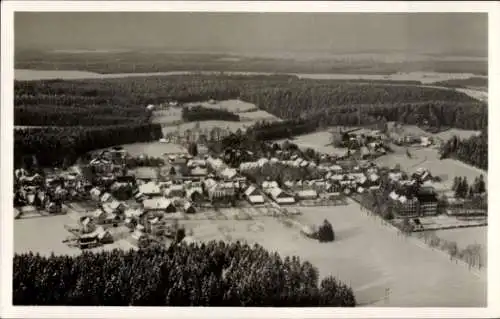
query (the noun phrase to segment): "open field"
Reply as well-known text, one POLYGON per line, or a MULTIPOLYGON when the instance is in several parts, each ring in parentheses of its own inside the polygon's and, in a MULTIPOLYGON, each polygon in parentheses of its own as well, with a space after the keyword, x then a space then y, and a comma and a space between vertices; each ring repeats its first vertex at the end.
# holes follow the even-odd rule
POLYGON ((481 246, 481 262, 483 265, 487 265, 488 244, 487 235, 488 230, 486 225, 481 227, 474 227, 440 230, 436 231, 435 234, 440 238, 452 242, 456 242, 459 249, 464 249, 470 245, 477 244, 481 246))
POLYGON ((477 277, 462 265, 450 262, 446 255, 428 248, 425 244, 400 237, 388 227, 381 224, 379 219, 366 216, 353 202, 349 206, 301 208, 303 215, 295 217, 303 224, 319 224, 326 218, 333 224, 337 239, 334 243, 320 243, 302 236, 297 229, 285 226, 276 219, 269 217, 262 217, 251 220, 238 221, 221 219, 206 221, 193 220, 180 222, 200 241, 218 240, 241 241, 260 244, 272 251, 277 251, 282 255, 298 255, 301 259, 309 261, 319 268, 321 277, 332 274, 352 286, 359 303, 363 305, 385 306, 483 306, 486 302, 486 289, 485 278, 477 277), (387 303, 382 301, 386 287, 390 289, 391 295, 387 303))
POLYGON ((376 159, 375 163, 380 166, 386 166, 391 168, 398 164, 402 167, 401 168, 409 173, 413 173, 419 168, 427 169, 435 176, 441 177, 445 186, 450 190, 455 176, 466 176, 470 184, 475 178, 483 174, 487 184, 487 172, 474 167, 452 159, 439 160, 440 156, 437 149, 427 148, 420 149, 412 149, 411 152, 412 158, 408 158, 404 151, 391 154, 385 155, 376 159))
POLYGON ((471 244, 478 244, 486 248, 487 246, 487 227, 471 227, 467 228, 459 228, 455 229, 445 230, 436 231, 436 235, 443 239, 451 241, 455 241, 460 248, 464 248, 471 244))
MULTIPOLYGON (((269 250, 279 252, 282 256, 297 255, 303 260, 307 260, 319 268, 321 278, 332 274, 352 286, 358 301, 361 305, 386 306, 484 306, 486 302, 486 284, 483 272, 470 272, 463 264, 451 262, 445 254, 431 249, 418 240, 398 236, 392 228, 382 225, 378 218, 370 217, 361 211, 356 203, 350 202, 348 206, 300 208, 302 215, 293 217, 302 224, 320 224, 326 217, 332 224, 336 234, 336 241, 331 243, 320 243, 302 236, 298 229, 285 225, 276 218, 260 215, 265 209, 222 209, 218 212, 208 212, 203 214, 207 219, 200 220, 194 219, 180 221, 193 236, 200 241, 220 240, 259 243, 269 250), (236 220, 236 216, 244 214, 252 215, 250 220, 236 220), (390 297, 385 303, 383 299, 386 289, 390 289, 390 297)), ((31 251, 43 254, 79 254, 79 249, 67 247, 62 241, 70 235, 64 228, 64 224, 75 224, 68 215, 45 218, 35 218, 15 221, 14 227, 15 243, 15 252, 19 253, 31 251), (35 232, 38 236, 28 236, 35 232)), ((97 250, 118 248, 125 249, 134 248, 126 240, 122 239, 113 244, 94 249, 97 250)))
POLYGON ((147 143, 138 143, 121 145, 130 155, 134 156, 145 155, 155 157, 162 157, 164 153, 187 153, 187 150, 181 146, 177 144, 170 143, 152 142, 147 143))
POLYGON ((432 135, 444 141, 450 140, 449 139, 456 135, 457 136, 462 139, 467 139, 473 136, 477 136, 481 133, 479 131, 467 130, 454 129, 450 129, 436 134, 432 135))
MULTIPOLYGON (((347 152, 347 148, 337 148, 329 144, 331 143, 331 137, 330 130, 326 130, 313 133, 295 136, 291 142, 304 149, 311 148, 317 151, 324 153, 338 155, 343 155, 347 152)), ((275 142, 283 142, 287 139, 282 139, 275 142)))
MULTIPOLYGON (((64 243, 61 242, 72 235, 64 228, 64 224, 71 225, 76 223, 69 215, 62 215, 58 216, 44 217, 14 220, 14 253, 27 253, 31 251, 49 256, 52 252, 57 255, 77 255, 81 253, 80 249, 74 247, 70 247, 64 243)), ((117 248, 126 250, 134 248, 127 240, 119 240, 114 243, 99 247, 94 248, 90 250, 96 252, 104 250, 109 250, 117 248)))
POLYGON ((216 101, 213 103, 206 101, 196 102, 184 104, 187 106, 195 106, 199 105, 206 108, 219 109, 226 110, 235 113, 239 113, 259 110, 254 104, 246 102, 239 100, 225 100, 223 101, 216 101))

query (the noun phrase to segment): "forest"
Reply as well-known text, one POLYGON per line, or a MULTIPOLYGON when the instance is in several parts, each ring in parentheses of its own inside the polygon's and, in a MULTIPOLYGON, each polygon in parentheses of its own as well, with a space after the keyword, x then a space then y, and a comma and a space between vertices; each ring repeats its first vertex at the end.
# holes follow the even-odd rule
POLYGON ((270 253, 258 245, 251 246, 237 242, 228 244, 213 241, 197 245, 172 245, 168 249, 159 247, 127 252, 119 250, 96 253, 85 252, 78 256, 56 256, 44 257, 30 253, 14 256, 13 267, 13 305, 117 306, 251 306, 262 307, 269 306, 282 307, 331 306, 354 307, 356 303, 352 289, 331 276, 319 281, 318 269, 308 262, 302 262, 295 256, 282 258, 276 253, 270 253))
POLYGON ((182 118, 185 122, 202 121, 212 120, 231 121, 240 121, 240 116, 229 111, 220 109, 207 108, 200 106, 193 106, 191 107, 184 107, 182 110, 182 118))
MULTIPOLYGON (((148 127, 155 131, 160 129, 144 124, 149 122, 151 113, 144 107, 149 104, 159 104, 168 101, 195 102, 213 99, 217 100, 238 99, 254 104, 261 109, 285 120, 278 124, 259 123, 252 130, 256 136, 262 139, 286 137, 296 134, 306 133, 331 125, 346 125, 371 124, 383 121, 395 121, 406 124, 425 125, 432 128, 449 127, 472 130, 480 130, 487 127, 488 112, 486 103, 480 102, 460 92, 408 85, 394 85, 376 82, 357 83, 352 81, 300 79, 296 76, 276 75, 265 76, 223 75, 186 75, 65 81, 55 80, 15 82, 15 125, 34 126, 103 126, 103 130, 122 125, 133 127, 148 127)), ((68 128, 62 139, 50 137, 27 137, 27 132, 16 132, 16 145, 22 152, 61 149, 69 149, 75 145, 75 131, 82 132, 82 128, 68 128), (56 145, 45 145, 52 139, 56 145), (36 145, 27 145, 23 143, 36 143, 36 145)), ((54 136, 54 130, 38 130, 40 134, 54 136)), ((73 150, 78 154, 90 147, 86 145, 73 150)), ((111 140, 106 139, 107 143, 96 143, 100 145, 110 146, 111 140)), ((83 135, 78 140, 89 140, 88 134, 83 135)), ((139 140, 144 142, 143 135, 138 135, 139 140)), ((117 145, 123 138, 116 138, 117 145)), ((89 128, 88 132, 94 132, 95 128, 89 128)), ((127 137, 126 142, 135 142, 127 137)), ((482 153, 482 158, 487 157, 487 153, 482 153)), ((159 136, 155 133, 148 136, 159 136)), ((40 162, 52 163, 48 160, 40 162)))
POLYGON ((462 139, 457 136, 451 138, 446 143, 442 145, 440 150, 441 158, 454 158, 471 165, 475 166, 484 170, 488 170, 488 133, 487 129, 484 129, 479 136, 472 136, 466 139, 462 139))
POLYGON ((25 129, 16 129, 14 132, 14 164, 17 168, 22 165, 33 165, 32 160, 32 155, 35 156, 37 164, 42 167, 55 166, 59 166, 67 164, 71 164, 80 156, 92 150, 123 144, 156 140, 162 137, 161 126, 157 124, 137 124, 135 125, 99 126, 91 127, 78 126, 70 127, 48 127, 25 129))

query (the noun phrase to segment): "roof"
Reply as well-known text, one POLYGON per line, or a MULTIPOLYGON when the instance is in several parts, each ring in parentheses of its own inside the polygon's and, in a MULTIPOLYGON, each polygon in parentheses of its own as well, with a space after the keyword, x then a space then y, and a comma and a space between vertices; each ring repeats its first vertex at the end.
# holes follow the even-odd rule
POLYGON ((145 199, 143 202, 144 209, 153 210, 163 210, 173 205, 173 203, 168 199, 161 197, 157 197, 155 198, 149 199, 145 199))
POLYGON ((270 190, 270 195, 275 199, 288 197, 292 198, 294 197, 290 195, 283 191, 282 189, 278 188, 274 188, 270 190))
POLYGON ((311 189, 306 189, 308 190, 301 190, 297 192, 297 195, 301 197, 317 197, 318 195, 316 191, 311 189))
POLYGON ((250 185, 245 191, 245 195, 248 196, 258 196, 260 195, 260 191, 258 190, 256 186, 252 185, 250 185))
POLYGON ((102 202, 109 201, 107 200, 111 199, 111 194, 109 193, 105 193, 100 197, 102 198, 100 198, 102 202))
POLYGON ((265 201, 263 196, 261 195, 252 195, 248 196, 249 201, 253 203, 263 203, 265 201))
POLYGON ((275 181, 265 181, 262 183, 262 187, 265 188, 278 188, 279 186, 277 182, 275 181))
POLYGON ((235 169, 231 168, 225 168, 221 173, 222 176, 226 178, 231 179, 237 175, 237 171, 235 169))
POLYGON ((157 184, 153 182, 148 182, 150 183, 147 183, 139 185, 139 192, 145 194, 159 194, 161 193, 160 186, 157 184))

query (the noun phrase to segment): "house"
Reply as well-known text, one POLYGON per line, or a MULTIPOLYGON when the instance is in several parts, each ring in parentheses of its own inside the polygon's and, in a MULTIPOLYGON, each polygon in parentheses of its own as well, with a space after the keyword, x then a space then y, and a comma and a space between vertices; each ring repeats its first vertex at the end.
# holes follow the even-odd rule
POLYGON ((101 225, 100 227, 99 226, 95 231, 96 235, 97 233, 97 238, 100 243, 103 244, 111 243, 113 242, 113 238, 110 232, 106 230, 103 229, 101 225))
POLYGON ((279 188, 279 186, 277 182, 275 181, 264 181, 262 184, 262 189, 267 193, 271 191, 272 189, 279 188))
POLYGON ((149 167, 138 167, 133 170, 133 174, 135 178, 135 179, 145 181, 152 181, 158 179, 158 171, 149 167))
POLYGON ((164 212, 171 213, 175 212, 176 210, 175 206, 171 200, 161 197, 154 197, 156 198, 149 199, 145 199, 143 202, 143 207, 145 212, 158 211, 164 212))
POLYGON ((129 238, 130 238, 131 243, 139 247, 140 247, 148 240, 147 236, 142 230, 136 229, 131 235, 129 238))
POLYGON ((339 182, 328 182, 324 191, 326 193, 330 195, 340 195, 341 190, 342 190, 341 186, 339 182))
POLYGON ((252 204, 263 204, 264 202, 264 197, 262 193, 253 185, 251 185, 245 190, 244 194, 246 199, 252 204))
POLYGON ((184 197, 185 195, 185 190, 183 185, 177 184, 172 184, 172 185, 165 189, 164 194, 165 196, 170 198, 177 197, 184 197))
POLYGON ((200 177, 206 176, 208 173, 207 169, 205 168, 198 167, 194 167, 194 168, 190 170, 190 174, 191 176, 200 177))
POLYGON ((237 171, 235 169, 231 168, 224 168, 220 173, 220 177, 226 180, 232 180, 237 175, 237 171))
POLYGON ((405 217, 414 217, 418 216, 418 200, 415 198, 408 198, 404 195, 400 195, 393 190, 389 195, 390 203, 393 208, 397 214, 397 215, 405 217))
POLYGON ((192 204, 192 203, 189 202, 185 202, 183 206, 183 211, 188 214, 192 214, 196 213, 196 209, 195 208, 192 204))
POLYGON ((105 203, 102 205, 104 210, 108 211, 112 213, 119 214, 123 214, 126 209, 127 208, 125 204, 116 200, 112 200, 112 201, 105 203))
POLYGON ((295 202, 295 198, 291 195, 279 188, 274 188, 270 190, 270 195, 275 202, 281 205, 288 204, 294 204, 295 202))
POLYGON ((318 193, 313 189, 302 189, 304 190, 299 190, 296 194, 299 199, 304 200, 316 199, 318 197, 318 193))
POLYGON ((94 221, 98 224, 102 224, 105 223, 106 219, 106 213, 104 210, 100 209, 97 209, 91 213, 91 216, 94 221))
POLYGON ((433 187, 421 187, 417 193, 416 197, 419 203, 419 215, 424 216, 430 216, 437 215, 438 211, 438 201, 436 192, 433 187))
POLYGON ((161 194, 161 190, 159 184, 158 184, 154 182, 147 182, 149 183, 141 184, 138 188, 140 193, 144 194, 146 196, 160 196, 161 194))
POLYGON ((99 200, 101 196, 101 191, 97 188, 95 187, 90 190, 91 199, 95 201, 99 201, 99 200))
POLYGON ((36 173, 36 174, 29 176, 21 176, 19 179, 20 184, 23 185, 33 186, 40 185, 44 183, 44 180, 42 176, 36 173))
POLYGON ((109 160, 103 157, 99 157, 101 158, 96 158, 90 161, 89 166, 97 173, 108 173, 112 171, 112 164, 111 160, 109 160))

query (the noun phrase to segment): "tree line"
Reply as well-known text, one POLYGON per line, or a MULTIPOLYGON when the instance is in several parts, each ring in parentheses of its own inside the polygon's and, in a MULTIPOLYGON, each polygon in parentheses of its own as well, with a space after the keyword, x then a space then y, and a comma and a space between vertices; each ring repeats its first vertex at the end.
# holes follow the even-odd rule
POLYGON ((481 135, 471 137, 466 139, 462 139, 457 136, 452 137, 442 145, 440 151, 442 159, 447 158, 453 158, 485 170, 488 170, 488 133, 487 128, 482 130, 481 135))
POLYGON ((157 124, 136 124, 134 125, 104 126, 88 127, 46 127, 26 129, 16 129, 14 132, 14 163, 15 167, 33 165, 33 158, 35 158, 36 164, 44 167, 65 165, 65 163, 71 164, 80 156, 92 150, 123 144, 139 142, 145 142, 153 140, 157 140, 162 137, 161 126, 157 124))
POLYGON ((14 256, 13 265, 13 305, 132 306, 268 306, 282 307, 333 306, 354 307, 356 303, 352 289, 333 277, 328 277, 319 282, 318 269, 308 262, 301 262, 297 256, 281 258, 277 253, 270 253, 258 245, 250 246, 246 244, 217 242, 196 245, 173 245, 167 249, 159 247, 127 252, 120 250, 96 253, 85 252, 78 256, 56 256, 44 257, 30 253, 14 256))
POLYGON ((208 108, 200 106, 193 106, 191 107, 184 107, 182 110, 182 119, 187 122, 200 121, 214 120, 231 121, 240 121, 240 116, 229 111, 221 109, 208 108))
POLYGON ((66 105, 71 104, 72 98, 66 98, 76 96, 85 106, 94 105, 104 105, 143 109, 145 105, 162 103, 175 100, 181 103, 204 101, 210 99, 223 100, 239 98, 283 119, 316 119, 322 125, 348 125, 360 122, 364 124, 375 121, 383 116, 386 120, 418 125, 426 121, 434 125, 476 130, 484 128, 487 123, 487 103, 480 102, 460 92, 410 85, 394 85, 376 82, 359 82, 335 80, 323 80, 301 79, 291 76, 200 75, 179 75, 163 77, 144 77, 66 81, 55 80, 47 81, 15 82, 15 106, 29 107, 40 104, 35 100, 27 100, 25 96, 56 96, 52 105, 59 103, 66 105))

